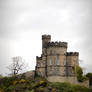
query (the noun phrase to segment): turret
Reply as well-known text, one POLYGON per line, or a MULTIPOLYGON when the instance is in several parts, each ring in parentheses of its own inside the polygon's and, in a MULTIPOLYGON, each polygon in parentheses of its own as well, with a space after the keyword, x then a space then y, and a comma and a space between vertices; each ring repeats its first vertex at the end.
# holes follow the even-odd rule
POLYGON ((46 49, 47 45, 51 40, 51 35, 42 35, 42 54, 45 55, 46 55, 46 49))
POLYGON ((42 35, 42 48, 46 48, 47 44, 47 43, 51 41, 51 36, 49 35, 42 35))
POLYGON ((79 53, 77 52, 67 52, 66 55, 67 67, 67 72, 68 76, 76 75, 75 74, 75 67, 78 66, 79 66, 79 53))
POLYGON ((66 54, 67 60, 67 64, 68 66, 72 66, 79 65, 79 59, 78 61, 79 53, 77 52, 67 52, 66 54))
POLYGON ((67 52, 66 55, 69 56, 79 56, 79 53, 77 52, 67 52))

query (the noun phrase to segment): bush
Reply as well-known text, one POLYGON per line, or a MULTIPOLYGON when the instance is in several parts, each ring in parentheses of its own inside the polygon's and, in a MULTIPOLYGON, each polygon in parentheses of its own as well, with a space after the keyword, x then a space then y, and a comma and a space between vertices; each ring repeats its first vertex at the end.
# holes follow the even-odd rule
POLYGON ((92 92, 92 89, 90 89, 86 87, 77 85, 73 85, 69 83, 63 83, 55 82, 57 83, 52 83, 53 86, 57 88, 55 89, 58 89, 62 92, 92 92))
POLYGON ((20 83, 24 83, 27 82, 23 79, 22 79, 18 82, 20 83))
POLYGON ((65 89, 69 89, 70 88, 70 84, 69 83, 65 83, 55 82, 57 83, 52 83, 52 87, 53 86, 60 90, 64 91, 65 89))
POLYGON ((11 92, 16 89, 15 88, 13 85, 12 85, 10 86, 6 89, 6 92, 11 92))
POLYGON ((48 83, 44 80, 40 80, 40 85, 45 87, 47 84, 48 83))
POLYGON ((24 80, 24 79, 13 78, 15 77, 12 78, 10 77, 7 77, 3 78, 1 81, 0 79, 0 83, 1 87, 0 85, 0 91, 3 92, 92 92, 92 89, 87 88, 82 86, 77 85, 73 85, 69 83, 62 83, 58 82, 54 83, 49 82, 44 78, 40 78, 40 77, 34 80, 28 79, 24 80), (2 84, 4 85, 1 85, 2 84))
POLYGON ((0 80, 0 87, 4 86, 8 88, 11 84, 12 85, 14 80, 18 80, 19 79, 15 76, 11 77, 5 77, 1 79, 0 80))
POLYGON ((92 86, 92 73, 87 73, 86 76, 89 80, 89 85, 92 86))
POLYGON ((80 66, 76 66, 75 68, 75 72, 78 80, 79 82, 83 82, 84 81, 89 79, 84 75, 83 77, 83 71, 81 67, 80 66))

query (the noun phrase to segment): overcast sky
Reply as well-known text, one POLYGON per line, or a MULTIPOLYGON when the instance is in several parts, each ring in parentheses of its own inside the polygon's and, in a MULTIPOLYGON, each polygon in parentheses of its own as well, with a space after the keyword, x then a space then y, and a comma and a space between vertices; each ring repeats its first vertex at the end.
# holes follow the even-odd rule
POLYGON ((52 37, 52 41, 63 41, 68 42, 68 51, 75 51, 79 52, 80 56, 78 57, 84 62, 81 62, 81 66, 84 68, 85 72, 92 72, 92 25, 92 0, 0 0, 0 74, 7 74, 8 70, 6 67, 11 63, 11 58, 15 56, 22 56, 25 60, 25 62, 29 64, 29 70, 33 69, 35 68, 36 60, 36 56, 40 56, 41 52, 42 45, 41 42, 41 35, 44 34, 50 34, 52 37))

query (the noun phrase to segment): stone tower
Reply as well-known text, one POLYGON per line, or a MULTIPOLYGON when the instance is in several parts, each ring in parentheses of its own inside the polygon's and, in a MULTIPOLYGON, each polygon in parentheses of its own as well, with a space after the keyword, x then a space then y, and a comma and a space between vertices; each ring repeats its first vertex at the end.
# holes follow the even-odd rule
POLYGON ((74 79, 74 83, 76 79, 75 72, 75 66, 78 65, 79 65, 78 60, 79 53, 77 52, 67 52, 67 42, 51 42, 51 36, 49 35, 42 35, 42 52, 41 57, 38 57, 37 55, 36 59, 37 63, 36 64, 36 69, 35 69, 37 74, 40 76, 46 77, 48 80, 53 81, 55 81, 51 79, 56 77, 57 81, 67 80, 67 77, 71 82, 71 79, 74 79))

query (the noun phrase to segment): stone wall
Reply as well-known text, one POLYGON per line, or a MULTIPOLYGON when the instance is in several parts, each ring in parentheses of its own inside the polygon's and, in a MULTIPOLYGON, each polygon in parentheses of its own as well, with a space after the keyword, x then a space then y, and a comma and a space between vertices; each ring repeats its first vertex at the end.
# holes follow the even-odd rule
POLYGON ((77 82, 77 84, 82 86, 89 87, 89 80, 87 80, 83 82, 77 82))
POLYGON ((76 77, 68 77, 56 76, 48 76, 47 79, 48 81, 53 82, 69 82, 69 83, 78 85, 82 86, 89 87, 89 81, 87 80, 83 82, 78 82, 76 77))
POLYGON ((47 79, 48 81, 53 82, 67 82, 71 83, 76 84, 77 78, 75 77, 68 77, 56 76, 48 76, 47 79))

